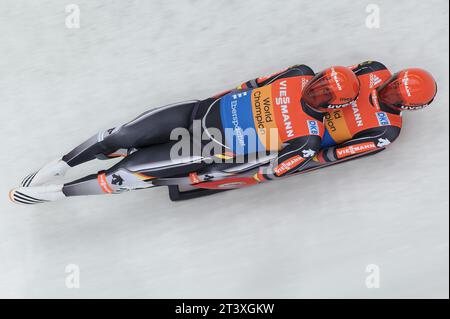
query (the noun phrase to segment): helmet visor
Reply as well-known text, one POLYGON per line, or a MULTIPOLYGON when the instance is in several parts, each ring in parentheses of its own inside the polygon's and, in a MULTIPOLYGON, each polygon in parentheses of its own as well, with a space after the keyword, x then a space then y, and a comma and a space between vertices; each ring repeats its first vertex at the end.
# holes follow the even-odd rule
POLYGON ((379 92, 379 99, 384 103, 391 106, 400 107, 404 104, 405 101, 401 93, 401 89, 402 81, 399 77, 399 73, 396 73, 380 87, 379 92))
POLYGON ((306 103, 312 107, 317 108, 327 108, 331 101, 332 101, 336 98, 335 94, 330 87, 329 80, 327 76, 325 76, 325 72, 321 72, 314 77, 310 82, 304 92, 303 97, 306 103))

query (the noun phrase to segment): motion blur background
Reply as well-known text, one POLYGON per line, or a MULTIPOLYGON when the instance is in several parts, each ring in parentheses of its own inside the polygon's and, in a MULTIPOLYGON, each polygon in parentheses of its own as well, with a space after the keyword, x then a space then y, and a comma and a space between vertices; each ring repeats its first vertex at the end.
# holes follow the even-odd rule
MULTIPOLYGON (((0 205, 0 297, 199 297, 288 297, 359 297, 363 298, 400 297, 449 297, 449 197, 448 193, 449 141, 449 50, 449 1, 331 1, 207 0, 147 1, 48 0, 36 1, 0 0, 0 100, 2 113, 0 117, 1 152, 0 205), (8 201, 7 194, 26 174, 62 154, 97 132, 122 123, 151 108, 182 100, 207 97, 249 79, 268 74, 298 63, 308 64, 317 72, 330 65, 350 65, 367 60, 379 60, 395 71, 407 67, 419 66, 428 70, 436 77, 440 90, 431 108, 420 112, 404 114, 404 127, 400 138, 382 154, 277 182, 180 203, 170 203, 166 188, 138 191, 118 196, 87 197, 28 207, 15 206, 8 201), (79 6, 81 28, 67 29, 65 7, 72 3, 79 6), (80 272, 80 289, 66 288, 66 266, 70 264, 78 265, 80 272), (372 3, 378 5, 380 12, 380 28, 368 28, 366 6, 372 3), (380 288, 368 289, 366 285, 369 270, 379 268, 380 288)), ((100 162, 73 169, 67 181, 94 171, 113 162, 100 162)))

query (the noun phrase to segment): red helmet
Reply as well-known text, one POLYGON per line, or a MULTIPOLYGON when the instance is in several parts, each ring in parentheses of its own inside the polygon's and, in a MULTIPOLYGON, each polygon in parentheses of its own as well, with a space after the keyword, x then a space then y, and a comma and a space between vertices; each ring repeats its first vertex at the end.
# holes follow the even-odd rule
POLYGON ((326 111, 327 109, 344 107, 356 99, 359 93, 359 81, 357 77, 349 68, 341 66, 334 66, 319 73, 311 79, 304 89, 303 92, 303 99, 308 105, 317 111, 322 112, 326 111))
POLYGON ((437 92, 437 85, 432 75, 428 72, 419 68, 409 68, 401 71, 395 74, 381 86, 378 89, 379 100, 383 103, 398 110, 414 110, 421 109, 429 105, 433 100, 437 92))

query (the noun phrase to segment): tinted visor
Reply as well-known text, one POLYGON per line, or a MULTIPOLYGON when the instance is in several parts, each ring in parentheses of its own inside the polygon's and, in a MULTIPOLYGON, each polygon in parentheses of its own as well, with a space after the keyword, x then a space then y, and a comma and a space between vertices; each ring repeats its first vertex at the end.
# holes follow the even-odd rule
POLYGON ((378 91, 379 95, 379 99, 384 103, 391 106, 400 107, 405 104, 404 98, 401 93, 401 89, 402 81, 399 77, 399 73, 396 73, 380 87, 378 91))
POLYGON ((305 89, 303 93, 303 97, 306 103, 310 106, 314 108, 326 108, 336 97, 330 86, 328 76, 325 75, 325 72, 322 72, 313 77, 310 82, 305 89))

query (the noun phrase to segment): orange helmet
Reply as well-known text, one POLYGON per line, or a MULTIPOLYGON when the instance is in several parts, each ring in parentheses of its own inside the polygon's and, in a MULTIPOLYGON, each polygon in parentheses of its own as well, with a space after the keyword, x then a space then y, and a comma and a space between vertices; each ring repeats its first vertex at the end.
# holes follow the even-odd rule
POLYGON ((319 73, 311 79, 304 89, 303 92, 303 99, 309 106, 317 111, 322 112, 326 111, 327 109, 344 107, 356 99, 359 93, 359 81, 357 77, 349 68, 341 66, 334 66, 319 73))
POLYGON ((378 89, 379 100, 383 103, 397 110, 414 110, 421 109, 429 105, 433 100, 437 92, 437 85, 432 75, 428 72, 419 68, 409 68, 401 71, 395 74, 381 86, 378 89))

